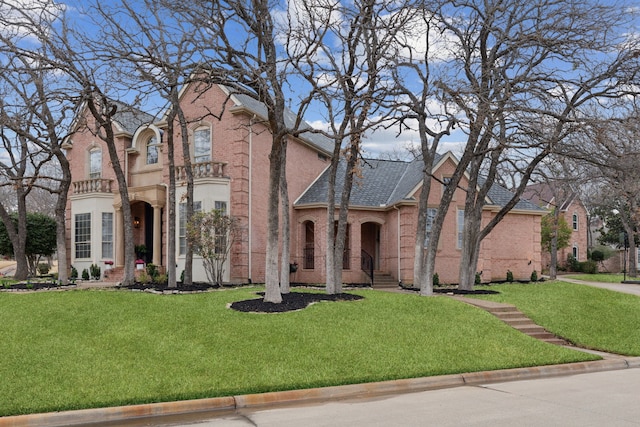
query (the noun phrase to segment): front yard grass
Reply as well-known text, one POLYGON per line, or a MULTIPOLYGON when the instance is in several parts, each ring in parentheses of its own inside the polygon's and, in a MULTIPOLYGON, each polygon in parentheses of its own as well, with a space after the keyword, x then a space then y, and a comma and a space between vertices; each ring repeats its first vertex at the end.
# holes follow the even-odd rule
POLYGON ((478 295, 479 298, 512 304, 538 324, 557 335, 563 337, 580 346, 610 352, 632 356, 640 356, 640 297, 588 286, 557 281, 537 284, 521 284, 493 285, 488 288, 501 293, 494 295, 478 295))
MULTIPOLYGON (((621 283, 624 279, 624 274, 612 274, 600 273, 598 274, 574 274, 563 276, 572 279, 594 282, 613 283, 621 283)), ((627 280, 637 280, 628 276, 627 276, 627 280)))
POLYGON ((185 295, 164 295, 119 291, 78 291, 22 293, 0 293, 0 322, 2 326, 0 376, 0 415, 18 414, 221 396, 446 374, 594 360, 599 357, 540 342, 520 333, 486 312, 445 297, 429 298, 364 290, 353 292, 366 297, 361 301, 320 303, 300 311, 281 314, 240 313, 226 308, 227 303, 255 297, 256 289, 244 289, 185 295))

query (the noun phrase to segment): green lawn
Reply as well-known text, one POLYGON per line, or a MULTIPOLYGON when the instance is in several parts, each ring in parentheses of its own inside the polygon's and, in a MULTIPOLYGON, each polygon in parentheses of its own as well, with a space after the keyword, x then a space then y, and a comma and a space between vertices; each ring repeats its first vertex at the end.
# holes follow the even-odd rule
POLYGON ((537 323, 556 334, 584 347, 633 356, 640 356, 640 297, 588 286, 556 281, 537 284, 523 284, 491 285, 490 289, 500 291, 499 295, 481 296, 486 299, 513 304, 537 323))
MULTIPOLYGON (((601 273, 599 274, 574 274, 563 276, 572 279, 595 282, 614 283, 618 283, 622 282, 624 278, 624 274, 611 274, 601 273)), ((627 277, 628 281, 629 280, 633 279, 627 276, 627 277)))
POLYGON ((41 292, 24 294, 0 293, 0 323, 3 329, 0 344, 0 415, 27 413, 208 397, 466 372, 590 360, 596 357, 538 341, 519 333, 488 313, 445 297, 430 298, 372 291, 357 291, 366 298, 360 301, 316 304, 302 311, 279 314, 239 313, 226 308, 227 303, 254 297, 256 289, 245 289, 186 295, 165 295, 120 291, 87 291, 41 292))

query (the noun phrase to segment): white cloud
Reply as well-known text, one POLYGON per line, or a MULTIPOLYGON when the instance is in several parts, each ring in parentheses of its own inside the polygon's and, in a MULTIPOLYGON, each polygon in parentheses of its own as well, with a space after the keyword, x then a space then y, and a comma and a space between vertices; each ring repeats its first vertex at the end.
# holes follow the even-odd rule
POLYGON ((53 0, 5 0, 0 3, 0 32, 6 35, 33 40, 36 40, 35 36, 32 31, 32 27, 36 27, 46 28, 46 25, 40 25, 50 23, 56 20, 59 15, 65 10, 66 6, 53 0))

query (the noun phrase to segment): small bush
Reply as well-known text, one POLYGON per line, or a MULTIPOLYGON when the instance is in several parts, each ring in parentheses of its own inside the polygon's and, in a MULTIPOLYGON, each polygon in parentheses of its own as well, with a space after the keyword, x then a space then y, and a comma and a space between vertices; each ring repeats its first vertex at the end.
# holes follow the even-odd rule
POLYGON ((168 278, 167 274, 159 274, 156 276, 154 281, 159 284, 165 284, 168 282, 168 278))
POLYGON ((90 275, 92 279, 99 280, 101 277, 101 269, 98 265, 94 264, 91 264, 90 268, 90 275))
POLYGON ((506 276, 506 281, 510 283, 514 281, 514 278, 513 273, 509 270, 508 269, 506 276))
POLYGON ((184 278, 185 272, 183 269, 180 276, 180 282, 184 282, 184 278))
POLYGON ((72 280, 76 280, 78 277, 78 272, 76 268, 72 266, 71 265, 70 279, 72 280))
POLYGON ((591 260, 597 262, 604 261, 605 257, 605 255, 603 251, 599 250, 596 249, 591 252, 591 260))
POLYGON ((567 267, 569 271, 578 272, 580 272, 580 263, 573 255, 569 254, 567 257, 567 267))
POLYGON ((580 269, 577 271, 587 274, 597 274, 598 270, 596 261, 592 260, 589 260, 584 262, 580 262, 578 268, 580 269))
POLYGON ((50 268, 49 264, 45 263, 39 263, 37 266, 38 273, 41 275, 45 275, 49 273, 50 269, 50 268))
POLYGON ((439 287, 440 285, 439 277, 438 273, 435 273, 433 276, 433 287, 439 287))
POLYGON ((480 285, 481 283, 481 273, 477 272, 476 271, 474 284, 476 285, 480 285))
POLYGON ((147 283, 151 282, 151 278, 149 276, 146 271, 142 271, 139 275, 138 278, 139 282, 143 283, 147 283))
POLYGON ((531 274, 530 281, 535 283, 536 282, 538 281, 538 275, 536 270, 534 270, 531 274))
POLYGON ((84 268, 82 272, 82 279, 85 280, 89 280, 90 277, 88 269, 84 268))
POLYGON ((150 278, 151 278, 154 282, 159 274, 158 267, 154 264, 149 262, 146 266, 146 271, 150 278))

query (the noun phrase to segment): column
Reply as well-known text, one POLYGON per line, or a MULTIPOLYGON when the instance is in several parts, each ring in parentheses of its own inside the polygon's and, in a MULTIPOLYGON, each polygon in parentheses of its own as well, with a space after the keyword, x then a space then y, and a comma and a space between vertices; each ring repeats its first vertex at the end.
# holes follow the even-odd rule
POLYGON ((161 240, 162 242, 161 217, 161 208, 155 204, 153 207, 153 258, 152 262, 157 266, 162 265, 161 240))
POLYGON ((116 208, 115 217, 115 227, 116 231, 115 240, 116 262, 116 267, 124 267, 124 235, 125 237, 124 228, 123 214, 121 208, 116 208))

